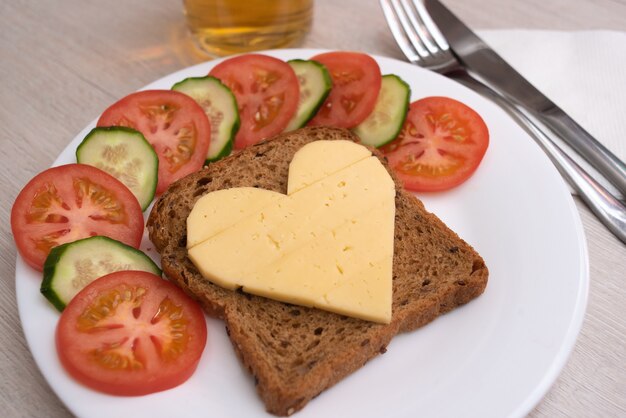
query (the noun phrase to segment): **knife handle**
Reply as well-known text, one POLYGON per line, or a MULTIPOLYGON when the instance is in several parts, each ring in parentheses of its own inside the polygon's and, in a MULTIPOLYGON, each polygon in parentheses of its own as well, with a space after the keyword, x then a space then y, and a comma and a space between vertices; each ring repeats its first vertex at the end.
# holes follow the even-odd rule
POLYGON ((535 140, 548 156, 561 174, 598 218, 616 237, 626 244, 626 206, 595 180, 542 131, 529 114, 498 93, 488 86, 477 80, 463 70, 446 74, 495 102, 511 115, 517 123, 530 133, 535 140))
POLYGON ((584 158, 595 168, 621 192, 623 196, 626 196, 626 166, 623 162, 563 111, 555 106, 544 110, 540 112, 533 111, 532 114, 541 122, 569 144, 576 151, 584 158))

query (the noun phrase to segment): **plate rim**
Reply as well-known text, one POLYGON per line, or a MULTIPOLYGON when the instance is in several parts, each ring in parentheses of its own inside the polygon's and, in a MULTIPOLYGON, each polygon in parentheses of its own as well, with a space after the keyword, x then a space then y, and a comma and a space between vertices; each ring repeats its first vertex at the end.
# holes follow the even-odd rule
MULTIPOLYGON (((587 242, 581 217, 572 195, 568 192, 568 205, 573 222, 579 256, 579 275, 576 301, 574 307, 574 315, 570 318, 568 328, 557 353, 551 360, 550 365, 543 377, 528 394, 525 399, 519 401, 516 407, 512 407, 508 416, 513 417, 524 416, 536 407, 554 384, 561 373, 572 353, 582 328, 587 309, 589 293, 589 258, 587 242)), ((63 404, 74 413, 78 412, 65 399, 44 373, 38 358, 32 350, 33 343, 22 319, 24 306, 19 295, 21 287, 19 283, 18 269, 28 268, 17 252, 15 273, 16 287, 16 298, 21 326, 27 341, 30 352, 40 372, 48 385, 63 404)), ((156 85, 163 84, 167 79, 188 74, 208 66, 212 66, 235 55, 202 62, 175 71, 165 75, 143 86, 136 91, 152 89, 156 85)), ((318 53, 333 51, 333 49, 311 48, 293 48, 287 49, 268 50, 255 52, 256 53, 278 56, 296 52, 306 56, 311 56, 318 53)), ((80 138, 84 137, 96 125, 97 117, 71 139, 59 154, 50 167, 60 165, 63 155, 72 144, 80 138)), ((409 64, 397 59, 376 54, 368 54, 378 61, 382 59, 402 64, 409 64)), ((554 170, 557 171, 544 153, 543 156, 554 170)), ((458 87, 469 90, 466 86, 455 83, 458 87)), ((416 66, 417 71, 428 71, 416 66)), ((441 74, 432 73, 438 76, 445 79, 441 74)), ((150 213, 148 208, 144 214, 150 213)), ((489 100, 481 96, 484 101, 489 100)), ((533 146, 540 147, 533 142, 533 146)), ((565 182, 561 179, 565 188, 565 182)))

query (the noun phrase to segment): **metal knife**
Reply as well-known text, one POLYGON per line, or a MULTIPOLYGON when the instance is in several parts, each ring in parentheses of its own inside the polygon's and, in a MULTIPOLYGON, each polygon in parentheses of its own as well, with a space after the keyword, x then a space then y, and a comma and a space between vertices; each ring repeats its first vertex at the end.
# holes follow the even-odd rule
POLYGON ((453 53, 469 71, 475 74, 512 101, 523 108, 567 143, 593 166, 626 197, 626 165, 616 156, 594 138, 583 128, 513 68, 438 0, 423 0, 426 8, 450 46, 453 53))

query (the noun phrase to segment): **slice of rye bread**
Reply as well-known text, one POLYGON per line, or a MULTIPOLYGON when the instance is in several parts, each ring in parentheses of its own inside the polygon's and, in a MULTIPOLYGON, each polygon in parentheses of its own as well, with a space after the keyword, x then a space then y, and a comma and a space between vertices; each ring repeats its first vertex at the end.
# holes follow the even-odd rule
MULTIPOLYGON (((250 186, 286 193, 289 164, 295 152, 307 143, 317 140, 357 139, 349 130, 324 127, 312 127, 285 134, 248 148, 174 183, 157 201, 150 215, 147 226, 152 241, 161 255, 162 267, 167 277, 199 301, 209 315, 224 319, 232 343, 241 361, 254 377, 258 392, 265 403, 268 412, 278 415, 289 415, 303 408, 307 402, 384 351, 395 334, 415 329, 481 294, 487 284, 488 270, 479 254, 433 214, 429 213, 415 196, 404 190, 393 175, 397 185, 393 269, 393 314, 391 324, 385 325, 352 318, 316 309, 292 305, 218 287, 202 277, 187 257, 186 242, 186 219, 197 199, 208 192, 233 187, 250 186)), ((386 161, 378 151, 371 150, 386 165, 386 161)))

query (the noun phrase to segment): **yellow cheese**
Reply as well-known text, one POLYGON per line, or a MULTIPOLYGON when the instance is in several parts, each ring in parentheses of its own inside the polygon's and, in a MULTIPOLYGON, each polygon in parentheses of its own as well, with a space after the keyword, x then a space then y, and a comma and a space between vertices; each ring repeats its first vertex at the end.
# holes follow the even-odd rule
POLYGON ((325 177, 349 166, 356 162, 371 156, 371 152, 363 146, 347 140, 339 140, 335 141, 315 141, 305 145, 295 154, 290 165, 288 180, 288 195, 325 177))
POLYGON ((272 263, 265 263, 246 283, 244 290, 263 296, 301 305, 312 306, 342 314, 379 322, 389 322, 391 315, 391 304, 392 300, 391 283, 392 262, 393 234, 389 234, 387 220, 395 214, 393 202, 382 202, 380 205, 333 230, 325 230, 319 233, 316 239, 310 240, 272 263))
POLYGON ((224 189, 209 193, 205 195, 197 201, 187 220, 187 248, 190 248, 220 232, 236 224, 241 220, 258 212, 262 207, 288 197, 284 195, 263 189, 248 187, 240 187, 242 188, 224 189))
POLYGON ((232 188, 212 197, 210 193, 198 201, 190 216, 194 223, 206 220, 210 225, 205 225, 188 249, 189 256, 203 276, 221 286, 231 289, 242 287, 244 291, 291 303, 314 307, 373 321, 388 323, 391 318, 393 240, 395 208, 395 189, 393 181, 378 159, 362 146, 345 141, 318 141, 324 146, 305 146, 295 155, 291 165, 289 181, 297 185, 288 196, 273 192, 258 193, 249 189, 244 193, 232 188), (334 158, 330 164, 315 165, 307 157, 319 159, 318 149, 324 149, 326 154, 342 154, 343 158, 334 158), (223 218, 214 215, 223 210, 237 213, 223 218), (238 208, 235 202, 246 202, 245 208, 238 208))

